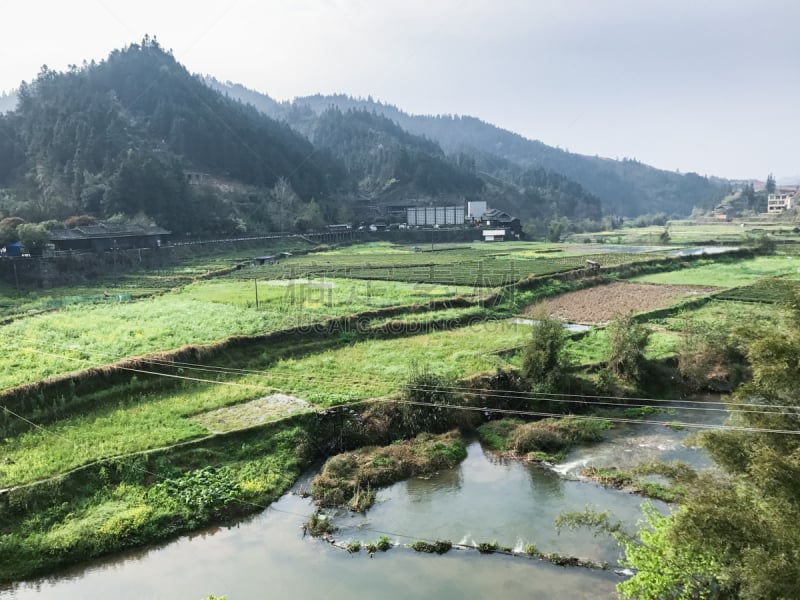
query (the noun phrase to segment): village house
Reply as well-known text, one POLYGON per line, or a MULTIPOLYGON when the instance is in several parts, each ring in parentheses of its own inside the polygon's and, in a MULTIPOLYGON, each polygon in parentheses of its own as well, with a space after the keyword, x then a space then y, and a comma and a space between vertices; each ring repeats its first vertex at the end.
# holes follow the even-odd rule
POLYGON ((482 236, 484 241, 502 241, 520 239, 522 235, 522 227, 519 219, 497 209, 488 209, 483 213, 479 219, 480 226, 482 230, 482 236))
POLYGON ((776 192, 768 195, 767 204, 767 212, 771 214, 781 213, 796 206, 796 201, 797 191, 785 190, 777 190, 776 192))
POLYGON ((159 248, 171 232, 156 226, 144 226, 129 224, 100 223, 93 225, 85 225, 69 229, 55 230, 50 233, 49 241, 56 251, 86 251, 103 252, 113 250, 121 250, 143 248, 159 248))

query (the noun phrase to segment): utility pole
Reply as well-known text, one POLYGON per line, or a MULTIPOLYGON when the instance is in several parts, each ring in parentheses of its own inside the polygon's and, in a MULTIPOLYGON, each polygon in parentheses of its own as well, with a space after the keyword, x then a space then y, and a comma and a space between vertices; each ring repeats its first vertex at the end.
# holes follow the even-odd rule
POLYGON ((257 311, 259 307, 258 289, 257 284, 257 279, 254 278, 255 299, 255 307, 257 311))

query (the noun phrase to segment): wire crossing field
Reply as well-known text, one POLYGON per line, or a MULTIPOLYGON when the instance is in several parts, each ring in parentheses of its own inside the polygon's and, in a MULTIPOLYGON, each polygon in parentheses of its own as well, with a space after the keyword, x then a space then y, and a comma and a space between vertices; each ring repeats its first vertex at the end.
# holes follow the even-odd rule
POLYGON ((256 310, 255 283, 223 279, 195 283, 175 293, 123 304, 105 304, 69 307, 60 311, 33 316, 7 324, 2 329, 5 338, 16 350, 0 354, 0 388, 6 388, 53 376, 152 352, 169 350, 189 344, 206 344, 231 337, 257 335, 318 322, 331 318, 384 307, 410 305, 472 292, 471 288, 433 286, 421 284, 345 281, 258 282, 259 305, 256 310))
MULTIPOLYGON (((219 261, 217 271, 183 278, 178 267, 166 275, 181 286, 163 295, 116 304, 89 304, 21 318, 2 326, 6 350, 0 357, 0 388, 148 354, 136 363, 136 375, 120 366, 102 368, 4 392, 29 422, 0 412, 0 489, 11 488, 0 502, 0 555, 14 557, 14 561, 0 561, 0 580, 14 579, 129 546, 140 545, 248 511, 282 493, 310 461, 328 450, 328 442, 344 435, 339 416, 389 406, 373 416, 385 424, 393 414, 420 427, 436 419, 383 402, 355 405, 360 400, 392 397, 423 371, 443 380, 445 385, 472 385, 462 380, 481 372, 492 376, 479 381, 494 390, 516 380, 516 371, 496 372, 520 367, 520 349, 531 336, 532 320, 505 319, 543 298, 609 281, 618 271, 604 272, 601 277, 546 277, 501 290, 488 288, 530 276, 584 268, 587 258, 608 267, 661 257, 653 253, 603 253, 597 248, 511 243, 438 246, 430 252, 385 244, 368 244, 284 259, 274 265, 248 266, 239 254, 234 261, 219 261), (251 503, 234 507, 232 497, 251 503), (292 327, 314 323, 318 326, 297 330, 292 327), (195 347, 166 354, 189 343, 195 347), (330 440, 319 432, 329 426, 330 440)), ((595 327, 582 338, 572 337, 566 346, 579 390, 608 356, 608 334, 595 327)), ((717 324, 775 318, 773 306, 735 302, 711 302, 699 309, 692 305, 695 318, 717 324)), ((657 321, 665 330, 653 335, 647 357, 674 356, 683 318, 666 316, 657 321)), ((645 269, 686 268, 690 261, 658 260, 645 269)), ((703 267, 718 267, 721 280, 737 263, 706 262, 703 267)), ((785 264, 773 259, 757 268, 763 274, 785 264)), ((610 303, 601 293, 594 304, 610 303)))
POLYGON ((100 407, 86 414, 63 419, 41 429, 35 429, 0 443, 0 452, 6 460, 0 466, 0 488, 43 478, 98 459, 173 444, 210 433, 195 416, 223 407, 247 402, 279 392, 322 407, 391 394, 399 390, 406 381, 412 364, 428 365, 440 373, 456 378, 513 364, 514 357, 504 358, 500 351, 519 345, 530 335, 530 326, 506 321, 495 321, 458 329, 396 339, 370 340, 322 350, 294 358, 290 356, 291 342, 282 348, 264 348, 261 352, 230 355, 231 366, 247 371, 215 372, 204 366, 180 368, 181 375, 209 382, 185 380, 181 382, 140 380, 98 392, 100 407))
MULTIPOLYGON (((489 293, 487 288, 510 283, 531 275, 551 274, 584 267, 587 257, 609 266, 655 258, 651 253, 575 254, 555 251, 538 243, 519 243, 497 246, 483 244, 446 246, 440 251, 413 251, 413 247, 380 243, 356 246, 284 259, 279 264, 239 269, 224 277, 189 284, 171 293, 123 304, 106 302, 65 307, 59 311, 22 318, 3 327, 3 332, 13 350, 0 355, 0 389, 152 352, 169 350, 189 344, 208 344, 236 336, 249 336, 277 331, 382 307, 421 304, 450 297, 489 293)), ((170 278, 182 270, 175 267, 169 271, 170 278)))

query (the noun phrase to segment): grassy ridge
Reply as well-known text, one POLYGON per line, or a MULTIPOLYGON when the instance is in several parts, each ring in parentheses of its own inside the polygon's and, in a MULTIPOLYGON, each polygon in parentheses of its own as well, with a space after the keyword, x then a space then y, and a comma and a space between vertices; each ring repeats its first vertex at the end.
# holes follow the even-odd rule
POLYGON ((308 438, 304 429, 291 423, 263 428, 197 447, 175 448, 150 455, 119 460, 85 473, 62 490, 55 480, 48 490, 35 489, 12 493, 5 506, 0 505, 0 556, 14 558, 0 561, 0 582, 11 581, 125 548, 174 536, 224 516, 248 513, 274 500, 288 488, 307 464, 310 456, 308 438))
POLYGON ((786 276, 797 277, 800 272, 800 262, 786 256, 777 255, 773 256, 760 256, 744 260, 730 261, 697 260, 688 267, 680 270, 650 274, 632 278, 631 281, 647 283, 731 287, 750 284, 760 279, 776 276, 786 276))
POLYGON ((313 284, 291 286, 259 285, 259 310, 255 308, 253 283, 238 281, 205 281, 185 288, 179 292, 127 304, 78 306, 9 323, 2 330, 6 338, 17 350, 0 355, 0 389, 86 368, 96 364, 108 364, 126 357, 176 348, 189 344, 206 344, 233 336, 251 336, 322 321, 331 318, 383 307, 407 305, 449 297, 469 289, 398 283, 366 286, 363 282, 336 281, 326 283, 334 287, 317 287, 313 284), (245 298, 253 300, 249 306, 245 298))
POLYGON ((102 458, 170 444, 208 434, 207 430, 189 417, 203 412, 280 392, 293 395, 321 407, 390 394, 400 389, 407 379, 411 363, 434 365, 438 372, 456 378, 507 366, 515 357, 505 358, 494 352, 513 346, 519 346, 530 334, 530 326, 500 321, 483 323, 450 331, 439 331, 397 339, 367 340, 338 347, 324 346, 309 354, 295 357, 288 354, 292 345, 231 354, 220 364, 259 371, 253 374, 219 374, 185 368, 182 374, 233 385, 184 381, 177 384, 161 383, 154 387, 145 380, 135 380, 132 385, 121 385, 97 392, 99 408, 84 415, 73 416, 0 442, 0 454, 7 464, 0 464, 0 488, 54 475, 66 469, 102 458))
POLYGON ((312 494, 318 505, 335 507, 347 505, 353 510, 364 511, 374 503, 376 489, 413 476, 432 473, 438 470, 451 468, 467 456, 465 445, 457 431, 436 436, 426 433, 420 434, 414 438, 383 447, 366 447, 350 452, 339 454, 327 460, 321 471, 312 481, 312 494))

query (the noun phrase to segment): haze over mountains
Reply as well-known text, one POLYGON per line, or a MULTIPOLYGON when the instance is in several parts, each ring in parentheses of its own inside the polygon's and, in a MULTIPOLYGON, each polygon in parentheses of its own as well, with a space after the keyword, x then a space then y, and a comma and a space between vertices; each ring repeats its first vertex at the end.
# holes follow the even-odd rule
POLYGON ((726 181, 664 171, 636 162, 578 155, 521 137, 472 117, 410 115, 393 106, 344 96, 311 96, 283 104, 239 85, 193 76, 153 39, 115 51, 105 60, 61 73, 43 69, 35 80, 19 88, 16 109, 0 117, 0 217, 17 216, 35 222, 81 214, 148 218, 177 232, 212 233, 316 228, 331 222, 351 222, 375 217, 386 204, 449 203, 480 199, 529 221, 540 230, 553 220, 570 220, 575 228, 596 229, 605 218, 656 213, 687 215, 695 206, 710 208, 729 189, 726 181))
POLYGON ((308 135, 312 133, 309 129, 309 111, 319 116, 333 106, 341 110, 365 110, 386 116, 408 131, 437 141, 448 154, 463 152, 472 155, 488 155, 508 160, 522 167, 541 167, 564 175, 576 181, 602 200, 605 211, 622 215, 634 215, 652 212, 656 206, 658 211, 677 214, 688 214, 694 206, 703 206, 709 196, 716 196, 721 181, 710 180, 693 173, 681 174, 660 170, 630 159, 614 160, 571 153, 497 127, 473 117, 442 115, 434 116, 410 115, 394 106, 370 99, 357 99, 344 95, 318 95, 294 99, 293 103, 279 103, 267 96, 233 83, 224 84, 207 77, 207 83, 222 92, 251 104, 272 117, 285 120, 308 135))

